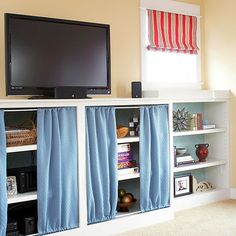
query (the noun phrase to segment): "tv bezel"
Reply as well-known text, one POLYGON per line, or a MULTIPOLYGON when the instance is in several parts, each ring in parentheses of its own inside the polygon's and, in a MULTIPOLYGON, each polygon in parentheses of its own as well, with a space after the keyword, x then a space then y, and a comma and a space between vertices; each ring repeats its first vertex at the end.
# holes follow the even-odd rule
POLYGON ((62 19, 37 16, 26 15, 9 13, 4 13, 5 23, 5 72, 6 94, 7 96, 11 95, 34 96, 45 96, 54 97, 54 89, 57 87, 42 87, 12 86, 11 83, 11 43, 10 20, 13 18, 24 19, 34 21, 54 22, 56 23, 71 24, 96 27, 102 28, 106 29, 106 37, 107 59, 107 86, 86 86, 78 87, 78 89, 82 88, 86 88, 88 94, 93 95, 97 94, 110 95, 111 93, 111 70, 110 35, 110 25, 106 24, 87 22, 80 21, 74 20, 62 19))

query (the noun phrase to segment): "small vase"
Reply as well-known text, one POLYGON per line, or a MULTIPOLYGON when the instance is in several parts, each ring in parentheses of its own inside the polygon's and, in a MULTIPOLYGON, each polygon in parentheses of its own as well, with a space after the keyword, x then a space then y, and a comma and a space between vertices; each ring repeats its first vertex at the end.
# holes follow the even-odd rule
POLYGON ((196 150, 196 154, 199 160, 199 162, 205 162, 208 155, 208 150, 209 144, 196 144, 195 146, 196 150))

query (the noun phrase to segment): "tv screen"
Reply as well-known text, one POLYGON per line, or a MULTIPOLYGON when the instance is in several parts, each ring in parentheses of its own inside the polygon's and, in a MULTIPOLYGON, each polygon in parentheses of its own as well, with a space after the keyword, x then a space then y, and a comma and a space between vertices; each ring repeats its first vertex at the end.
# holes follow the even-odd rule
POLYGON ((110 69, 110 29, 109 25, 103 24, 74 21, 12 14, 5 14, 6 56, 6 77, 7 95, 44 95, 51 92, 55 87, 86 88, 88 94, 109 94, 111 90, 110 69))

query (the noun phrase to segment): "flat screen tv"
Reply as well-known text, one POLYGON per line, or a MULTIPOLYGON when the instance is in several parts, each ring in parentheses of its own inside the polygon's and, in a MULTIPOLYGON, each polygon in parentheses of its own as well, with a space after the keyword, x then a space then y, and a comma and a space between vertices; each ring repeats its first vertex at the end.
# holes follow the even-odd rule
POLYGON ((110 26, 106 24, 101 24, 49 18, 6 13, 5 17, 6 79, 6 91, 7 95, 52 95, 55 88, 60 88, 85 89, 88 94, 111 94, 110 59, 110 26))

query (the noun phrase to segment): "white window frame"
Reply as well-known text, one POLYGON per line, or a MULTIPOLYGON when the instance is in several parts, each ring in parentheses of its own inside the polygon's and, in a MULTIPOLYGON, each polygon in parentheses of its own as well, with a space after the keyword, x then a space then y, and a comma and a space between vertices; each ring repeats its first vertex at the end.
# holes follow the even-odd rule
POLYGON ((201 53, 199 49, 197 59, 197 81, 194 83, 179 83, 181 82, 173 83, 156 82, 150 83, 152 82, 147 82, 146 75, 146 68, 147 70, 146 61, 146 52, 147 54, 146 43, 147 28, 146 19, 146 9, 152 9, 179 14, 189 15, 197 17, 197 44, 200 50, 200 6, 192 4, 185 3, 179 2, 172 0, 140 0, 140 8, 141 42, 141 79, 144 92, 146 90, 174 89, 178 88, 189 89, 201 89, 202 84, 201 77, 201 53))

